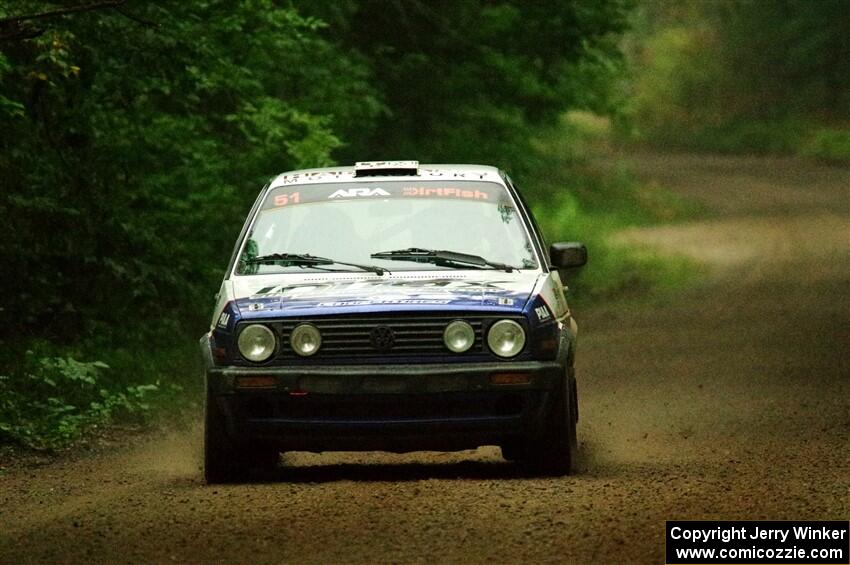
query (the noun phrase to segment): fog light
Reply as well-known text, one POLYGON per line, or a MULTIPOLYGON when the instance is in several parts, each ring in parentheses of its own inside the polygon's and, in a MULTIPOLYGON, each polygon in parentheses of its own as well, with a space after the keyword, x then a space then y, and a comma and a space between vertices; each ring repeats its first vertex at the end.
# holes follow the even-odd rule
POLYGON ((317 328, 311 324, 299 324, 294 328, 290 336, 290 344, 293 350, 298 354, 302 356, 310 356, 316 353, 320 349, 322 341, 321 334, 317 328))

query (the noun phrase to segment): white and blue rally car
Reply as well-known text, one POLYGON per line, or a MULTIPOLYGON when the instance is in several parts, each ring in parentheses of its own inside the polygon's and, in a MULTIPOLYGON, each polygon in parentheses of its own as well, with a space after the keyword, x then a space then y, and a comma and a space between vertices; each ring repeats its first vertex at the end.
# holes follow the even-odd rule
POLYGON ((276 465, 281 451, 381 450, 392 451, 469 449, 482 445, 500 445, 504 456, 547 474, 568 474, 575 460, 578 410, 574 363, 577 327, 566 301, 559 269, 577 268, 586 262, 586 249, 579 243, 556 243, 547 248, 529 209, 508 176, 495 167, 467 165, 420 165, 414 161, 394 161, 288 172, 275 177, 259 194, 242 230, 218 295, 210 331, 200 339, 206 367, 205 476, 210 483, 243 479, 250 468, 276 465))

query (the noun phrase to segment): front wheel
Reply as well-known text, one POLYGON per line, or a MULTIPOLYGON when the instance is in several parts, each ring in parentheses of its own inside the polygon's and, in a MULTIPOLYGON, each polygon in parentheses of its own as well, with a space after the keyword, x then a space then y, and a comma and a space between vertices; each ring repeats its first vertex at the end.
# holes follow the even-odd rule
POLYGON ((577 456, 577 405, 575 377, 569 373, 563 384, 553 393, 552 406, 543 435, 532 443, 529 447, 527 462, 537 471, 544 475, 561 476, 569 474, 573 471, 577 456))
POLYGON ((212 395, 208 391, 205 402, 204 439, 204 474, 206 482, 210 484, 230 483, 242 481, 247 479, 251 468, 270 469, 274 467, 279 460, 279 453, 273 449, 255 446, 237 446, 227 432, 225 424, 224 415, 212 395))

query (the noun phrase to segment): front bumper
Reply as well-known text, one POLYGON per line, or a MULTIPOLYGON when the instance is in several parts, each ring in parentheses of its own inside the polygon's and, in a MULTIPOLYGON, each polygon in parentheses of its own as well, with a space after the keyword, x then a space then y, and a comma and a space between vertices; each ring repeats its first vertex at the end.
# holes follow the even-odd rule
POLYGON ((424 364, 412 366, 375 365, 355 365, 330 367, 212 368, 207 369, 207 386, 211 398, 225 418, 228 431, 238 441, 271 444, 283 450, 371 450, 404 451, 424 449, 463 449, 490 444, 501 444, 541 433, 552 402, 552 391, 563 386, 566 368, 557 362, 497 362, 470 364, 424 364), (274 376, 277 384, 268 388, 239 388, 239 376, 274 376), (491 374, 527 374, 531 378, 527 384, 491 385, 491 374))

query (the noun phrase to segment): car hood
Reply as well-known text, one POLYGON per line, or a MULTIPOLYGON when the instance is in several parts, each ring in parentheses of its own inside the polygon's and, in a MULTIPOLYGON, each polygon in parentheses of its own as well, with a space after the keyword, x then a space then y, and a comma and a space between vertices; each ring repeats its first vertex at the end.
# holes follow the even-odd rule
POLYGON ((268 275, 239 277, 232 281, 234 301, 240 319, 253 319, 294 316, 396 311, 466 311, 475 310, 508 313, 521 312, 527 303, 541 273, 537 271, 517 271, 509 273, 488 270, 479 272, 452 273, 428 271, 421 271, 380 276, 368 274, 362 275, 284 275, 272 276, 268 275))

